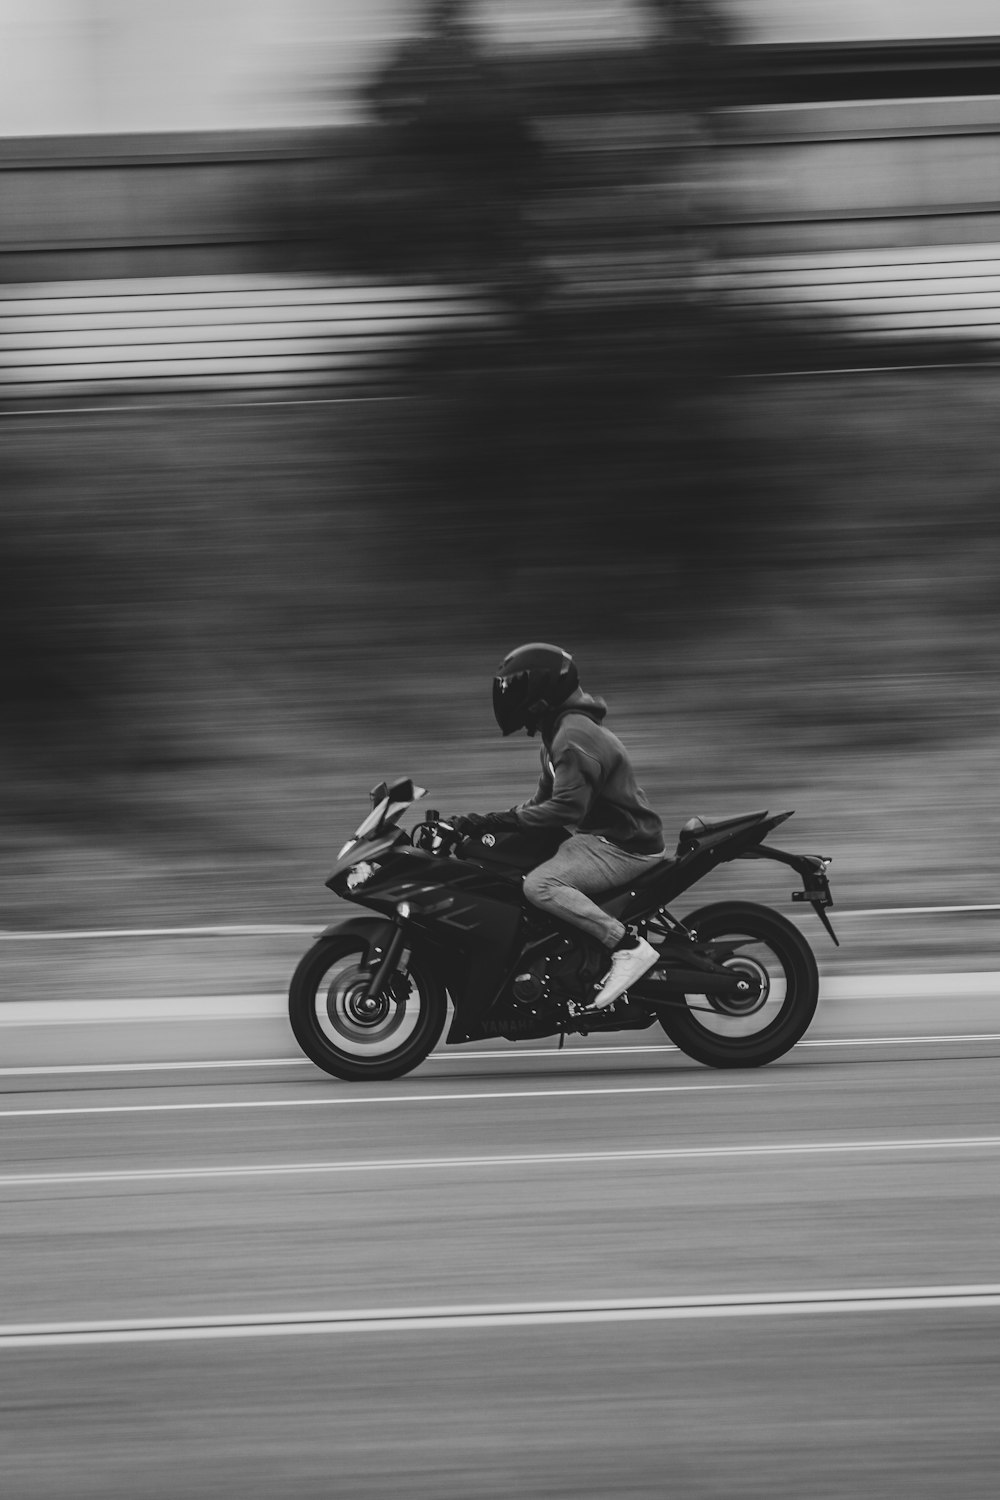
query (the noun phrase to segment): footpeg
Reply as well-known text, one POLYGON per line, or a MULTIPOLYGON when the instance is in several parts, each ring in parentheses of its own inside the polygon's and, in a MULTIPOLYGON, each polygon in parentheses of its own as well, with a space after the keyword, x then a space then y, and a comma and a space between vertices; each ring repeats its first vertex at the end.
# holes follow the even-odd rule
POLYGON ((597 1006, 593 1001, 583 1004, 572 1000, 568 1001, 568 1010, 571 1017, 593 1017, 610 1014, 615 1008, 619 1000, 628 1000, 628 992, 625 991, 609 1004, 603 1007, 597 1006))

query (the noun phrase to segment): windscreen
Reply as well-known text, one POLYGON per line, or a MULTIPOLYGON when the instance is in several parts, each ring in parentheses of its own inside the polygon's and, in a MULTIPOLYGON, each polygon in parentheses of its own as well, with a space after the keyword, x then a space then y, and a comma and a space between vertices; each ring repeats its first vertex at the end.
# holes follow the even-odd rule
POLYGON ((393 785, 360 824, 354 835, 355 841, 368 837, 383 827, 395 825, 402 815, 414 802, 426 795, 425 789, 416 786, 407 779, 393 785))

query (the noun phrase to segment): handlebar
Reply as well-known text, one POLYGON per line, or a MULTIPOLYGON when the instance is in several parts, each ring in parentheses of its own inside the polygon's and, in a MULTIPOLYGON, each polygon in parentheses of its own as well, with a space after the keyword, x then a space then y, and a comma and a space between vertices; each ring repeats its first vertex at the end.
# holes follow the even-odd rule
POLYGON ((453 826, 443 819, 436 810, 428 810, 424 820, 412 831, 412 845, 428 853, 443 855, 451 854, 462 841, 462 837, 453 826))

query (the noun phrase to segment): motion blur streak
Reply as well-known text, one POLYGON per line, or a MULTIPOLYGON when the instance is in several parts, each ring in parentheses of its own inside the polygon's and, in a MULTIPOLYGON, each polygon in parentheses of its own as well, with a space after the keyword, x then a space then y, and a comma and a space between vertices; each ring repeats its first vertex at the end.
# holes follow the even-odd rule
MULTIPOLYGON (((24 1067, 0 1068, 0 1077, 41 1077, 132 1073, 283 1068, 309 1068, 313 1066, 308 1059, 277 1057, 272 1058, 221 1059, 217 1061, 191 1061, 119 1062, 43 1065, 24 1067)), ((1000 1033, 958 1033, 920 1036, 854 1037, 806 1039, 796 1045, 800 1048, 851 1048, 972 1044, 1000 1042, 1000 1033)), ((433 1053, 426 1064, 456 1062, 463 1064, 506 1062, 517 1063, 527 1058, 552 1057, 554 1049, 519 1048, 515 1051, 433 1053)), ((678 1051, 670 1044, 608 1048, 592 1047, 585 1049, 584 1057, 637 1055, 640 1059, 678 1051)))
MULTIPOLYGON (((518 1087, 539 1084, 544 1097, 491 1104, 488 1078, 464 1101, 402 1114, 397 1110, 259 1111, 131 1116, 47 1117, 7 1122, 7 1169, 2 1187, 3 1331, 13 1337, 0 1360, 8 1489, 21 1500, 63 1500, 86 1472, 100 1478, 84 1495, 132 1500, 138 1475, 154 1497, 329 1495, 333 1452, 339 1489, 372 1500, 397 1492, 427 1500, 543 1493, 596 1500, 621 1492, 658 1498, 665 1466, 710 1477, 717 1493, 765 1498, 794 1474, 796 1493, 812 1493, 816 1453, 850 1478, 839 1493, 872 1494, 871 1473, 897 1476, 916 1440, 929 1474, 907 1478, 907 1495, 938 1500, 944 1466, 989 1495, 995 1454, 994 1306, 963 1299, 1000 1296, 995 1276, 997 1129, 995 1062, 987 1043, 959 1057, 869 1050, 854 1064, 810 1051, 756 1077, 751 1088, 614 1096, 595 1118, 593 1096, 574 1094, 576 1067, 617 1083, 624 1069, 657 1068, 657 1082, 699 1078, 677 1054, 615 1057, 615 1047, 520 1056, 518 1087), (824 1414, 836 1410, 836 1449, 823 1438, 824 1414), (53 1403, 67 1415, 53 1430, 53 1403)), ((287 1078, 206 1074, 29 1080, 38 1102, 118 1099, 124 1081, 138 1100, 227 1099, 239 1087, 253 1099, 289 1092, 287 1078)), ((45 1026, 18 1036, 28 1066, 39 1066, 58 1034, 45 1026)), ((72 1051, 89 1057, 109 1031, 98 1022, 71 1030, 72 1051)), ((895 1001, 866 1001, 867 1023, 884 1035, 895 1001)), ((963 1034, 976 997, 958 997, 947 1018, 963 1034)), ((198 1046, 232 1039, 222 1022, 194 1033, 198 1046)))
POLYGON ((1000 661, 1000 45, 994 0, 12 0, 0 5, 0 939, 0 1414, 4 1500, 511 1500, 885 1500, 996 1500, 1000 1465, 998 1329, 1000 661), (443 814, 511 808, 535 789, 538 744, 496 734, 489 681, 504 653, 531 639, 572 650, 586 691, 603 695, 670 842, 686 819, 795 808, 795 847, 832 859, 836 951, 778 870, 750 861, 705 881, 704 896, 779 905, 807 930, 821 966, 819 1010, 802 1045, 752 1076, 712 1075, 667 1046, 566 1045, 432 1056, 414 1078, 352 1092, 303 1064, 287 1021, 288 980, 308 938, 345 914, 323 884, 374 783, 412 775, 443 814))
POLYGON ((31 1187, 236 1178, 268 1176, 278 1177, 345 1173, 465 1170, 499 1167, 538 1167, 542 1166, 737 1158, 941 1151, 996 1150, 1000 1145, 1000 1136, 990 1137, 896 1140, 872 1140, 703 1147, 499 1155, 332 1162, 284 1163, 165 1168, 129 1171, 23 1174, 0 1177, 0 1189, 31 1187))
POLYGON ((103 1325, 0 1326, 0 1350, 65 1346, 306 1335, 452 1331, 498 1328, 713 1318, 844 1313, 848 1314, 1000 1307, 1000 1286, 976 1287, 920 1287, 865 1290, 722 1296, 711 1299, 653 1299, 642 1303, 606 1302, 577 1305, 379 1310, 340 1314, 327 1312, 191 1320, 175 1319, 149 1323, 125 1322, 103 1325))
POLYGON ((457 1093, 436 1095, 416 1094, 388 1094, 372 1096, 329 1095, 306 1099, 237 1100, 150 1104, 94 1106, 72 1106, 17 1110, 0 1110, 0 1118, 20 1118, 71 1115, 112 1115, 268 1108, 350 1107, 356 1105, 382 1105, 399 1106, 471 1101, 480 1099, 497 1100, 524 1099, 581 1095, 593 1096, 677 1093, 705 1091, 718 1092, 752 1088, 752 1084, 679 1084, 604 1088, 507 1091, 490 1091, 486 1093, 457 1093))

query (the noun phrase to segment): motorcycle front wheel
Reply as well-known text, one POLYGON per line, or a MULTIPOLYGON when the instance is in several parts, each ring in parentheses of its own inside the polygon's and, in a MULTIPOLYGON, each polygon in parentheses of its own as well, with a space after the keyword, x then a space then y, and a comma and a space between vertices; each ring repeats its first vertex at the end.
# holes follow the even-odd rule
POLYGON ((721 1068, 753 1067, 768 1064, 791 1049, 803 1036, 814 1016, 818 999, 818 970, 812 950, 797 928, 786 918, 766 907, 746 902, 725 902, 705 907, 684 918, 684 925, 696 933, 698 943, 719 943, 724 966, 739 973, 746 982, 743 995, 724 997, 691 993, 679 998, 679 1004, 659 1009, 659 1020, 668 1037, 683 1053, 706 1065, 721 1068))
POLYGON ((349 1081, 396 1078, 412 1070, 431 1052, 441 1036, 447 1013, 446 993, 437 976, 411 953, 405 950, 379 997, 365 997, 371 974, 365 964, 367 947, 357 935, 322 940, 302 958, 292 978, 289 997, 289 1018, 297 1043, 311 1060, 332 1076, 349 1081))

